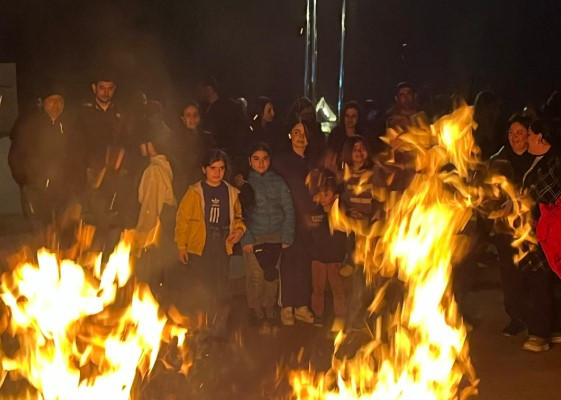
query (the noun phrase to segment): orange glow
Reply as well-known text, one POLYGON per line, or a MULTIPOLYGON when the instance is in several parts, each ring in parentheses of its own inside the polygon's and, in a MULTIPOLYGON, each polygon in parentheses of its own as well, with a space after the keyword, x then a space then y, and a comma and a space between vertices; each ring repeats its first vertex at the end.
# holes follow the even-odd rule
MULTIPOLYGON (((20 263, 13 271, 2 276, 0 296, 9 311, 8 332, 17 338, 20 347, 12 357, 1 355, 3 371, 9 373, 13 379, 25 379, 38 392, 32 396, 28 394, 18 398, 32 398, 48 400, 111 399, 130 399, 133 386, 146 377, 155 365, 162 341, 169 342, 175 338, 182 355, 186 355, 185 345, 186 328, 170 320, 159 310, 159 306, 147 285, 130 280, 132 269, 129 262, 130 240, 121 240, 106 264, 102 264, 101 254, 94 258, 93 264, 86 268, 70 260, 59 260, 57 255, 43 249, 38 252, 38 264, 20 263)), ((187 372, 189 362, 185 362, 182 372, 187 372)))

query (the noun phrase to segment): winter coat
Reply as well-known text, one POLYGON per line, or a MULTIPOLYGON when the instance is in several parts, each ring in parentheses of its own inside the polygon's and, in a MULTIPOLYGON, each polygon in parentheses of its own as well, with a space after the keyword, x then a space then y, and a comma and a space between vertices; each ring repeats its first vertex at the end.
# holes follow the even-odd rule
MULTIPOLYGON (((206 236, 206 226, 204 212, 205 206, 203 189, 200 181, 189 187, 179 206, 176 219, 175 239, 178 249, 185 249, 190 253, 198 255, 202 255, 205 246, 206 236)), ((230 233, 239 228, 243 232, 247 231, 243 221, 241 205, 238 198, 239 190, 225 182, 228 188, 229 202, 230 228, 230 233)), ((232 254, 232 245, 225 243, 227 254, 232 254)))
POLYGON ((77 191, 83 183, 85 176, 79 144, 79 139, 76 135, 76 131, 63 112, 54 122, 45 112, 31 116, 28 120, 19 123, 9 151, 8 160, 14 179, 20 186, 63 188, 77 191))
POLYGON ((292 150, 273 159, 273 168, 286 182, 290 190, 292 197, 295 214, 295 227, 297 231, 304 230, 308 230, 311 224, 310 220, 310 216, 316 207, 311 194, 306 184, 306 179, 312 167, 309 157, 302 157, 292 150))
POLYGON ((290 191, 285 181, 276 173, 270 170, 261 175, 251 169, 248 178, 248 182, 254 191, 255 203, 251 210, 248 212, 247 229, 241 241, 242 246, 248 244, 252 244, 256 243, 255 236, 265 235, 270 236, 279 236, 282 244, 292 244, 294 237, 294 210, 290 191))
MULTIPOLYGON (((525 175, 523 182, 523 190, 536 202, 533 211, 534 216, 538 223, 538 228, 540 228, 540 205, 551 205, 555 204, 561 195, 561 158, 557 153, 557 149, 551 148, 525 175)), ((541 270, 545 270, 549 268, 549 264, 541 246, 532 251, 521 260, 520 265, 522 269, 541 270)), ((541 243, 545 240, 543 228, 538 231, 538 239, 541 243), (540 240, 539 233, 541 233, 542 238, 540 240)), ((551 217, 549 215, 546 219, 551 217)), ((546 222, 545 219, 542 224, 546 222)))

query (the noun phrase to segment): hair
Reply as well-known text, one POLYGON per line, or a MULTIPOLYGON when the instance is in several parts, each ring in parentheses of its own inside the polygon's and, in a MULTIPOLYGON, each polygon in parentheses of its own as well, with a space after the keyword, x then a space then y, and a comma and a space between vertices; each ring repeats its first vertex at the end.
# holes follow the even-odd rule
POLYGON ((300 113, 304 110, 311 107, 315 111, 314 103, 309 98, 305 97, 301 97, 296 99, 289 109, 286 120, 288 124, 293 124, 294 121, 300 120, 300 113))
POLYGON ((510 128, 511 124, 518 123, 522 125, 528 130, 530 126, 531 122, 531 118, 528 117, 521 114, 514 114, 509 118, 508 122, 508 126, 506 127, 510 128))
POLYGON ((170 132, 153 132, 146 135, 146 143, 151 143, 153 147, 157 154, 162 154, 166 156, 170 161, 173 155, 171 142, 172 138, 170 132))
POLYGON ((290 135, 291 132, 294 127, 299 123, 303 125, 306 137, 308 141, 308 146, 310 143, 310 129, 311 129, 308 122, 300 119, 298 119, 294 121, 289 125, 288 134, 290 135))
POLYGON ((344 163, 350 166, 352 165, 352 156, 353 148, 356 143, 361 142, 365 147, 367 151, 367 158, 363 166, 365 168, 373 168, 372 156, 370 148, 367 141, 363 136, 357 135, 353 135, 345 139, 341 152, 341 158, 344 163))
POLYGON ((356 109, 360 120, 361 112, 360 106, 358 102, 354 100, 351 100, 344 103, 341 112, 340 120, 344 122, 344 117, 347 110, 350 109, 356 109))
POLYGON ((265 109, 265 106, 270 103, 274 105, 274 103, 270 98, 263 96, 259 96, 255 101, 255 102, 251 108, 251 112, 250 117, 256 121, 261 120, 263 114, 265 109))
POLYGON ((202 165, 203 168, 209 167, 209 166, 218 161, 223 161, 227 170, 228 170, 229 160, 228 156, 227 155, 223 150, 219 149, 212 149, 207 152, 203 158, 202 165))
POLYGON ((333 172, 327 169, 322 170, 320 175, 318 184, 318 188, 320 192, 331 191, 337 194, 338 186, 336 176, 333 172))
POLYGON ((248 157, 251 157, 255 152, 260 151, 264 151, 270 156, 272 155, 272 151, 270 146, 266 143, 262 141, 259 141, 254 143, 249 146, 248 157))
POLYGON ((185 103, 184 104, 180 111, 180 113, 182 116, 186 108, 191 107, 196 107, 200 114, 200 106, 198 102, 194 101, 190 101, 185 103))
POLYGON ((115 84, 116 84, 117 81, 115 73, 112 71, 99 71, 93 76, 92 83, 97 86, 98 83, 103 81, 104 82, 111 82, 115 84))
POLYGON ((414 93, 417 93, 415 86, 410 83, 411 82, 404 81, 397 84, 395 90, 395 95, 397 95, 400 89, 407 88, 411 89, 414 93))
POLYGON ((531 129, 533 133, 537 134, 541 134, 543 139, 553 147, 561 148, 561 141, 558 130, 554 128, 553 124, 549 121, 545 119, 539 119, 539 118, 531 122, 529 129, 531 129))
POLYGON ((206 75, 201 78, 200 83, 203 87, 208 86, 210 86, 214 91, 218 93, 219 89, 218 84, 216 79, 213 75, 209 74, 206 75))

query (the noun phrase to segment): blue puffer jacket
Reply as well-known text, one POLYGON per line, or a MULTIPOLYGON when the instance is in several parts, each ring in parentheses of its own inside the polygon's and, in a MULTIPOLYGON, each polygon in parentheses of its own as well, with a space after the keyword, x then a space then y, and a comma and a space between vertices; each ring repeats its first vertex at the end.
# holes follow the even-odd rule
POLYGON ((264 235, 271 236, 269 235, 280 236, 282 244, 292 244, 294 237, 294 211, 291 194, 287 184, 278 174, 271 170, 262 175, 251 170, 248 177, 248 182, 251 186, 255 195, 255 205, 249 212, 246 219, 247 230, 244 235, 241 241, 242 246, 248 244, 252 244, 256 243, 255 236, 264 235))

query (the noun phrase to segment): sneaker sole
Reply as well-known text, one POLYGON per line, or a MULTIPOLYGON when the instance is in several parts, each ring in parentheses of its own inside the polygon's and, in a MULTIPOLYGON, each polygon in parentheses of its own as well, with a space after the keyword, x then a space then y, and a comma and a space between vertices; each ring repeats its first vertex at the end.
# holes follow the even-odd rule
POLYGON ((300 321, 303 322, 310 324, 314 324, 312 323, 315 321, 307 319, 306 317, 302 317, 295 315, 295 319, 300 321))
POLYGON ((292 326, 296 323, 295 322, 294 320, 283 320, 281 317, 281 323, 286 326, 292 326))
POLYGON ((540 346, 524 345, 523 345, 522 349, 527 351, 534 352, 536 353, 549 351, 549 345, 540 346))

